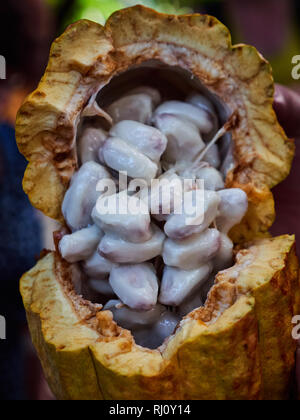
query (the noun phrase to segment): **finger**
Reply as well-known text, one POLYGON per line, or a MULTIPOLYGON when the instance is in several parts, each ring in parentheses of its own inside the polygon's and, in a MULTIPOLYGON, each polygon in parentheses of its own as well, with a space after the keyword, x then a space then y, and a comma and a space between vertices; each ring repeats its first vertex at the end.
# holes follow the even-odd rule
POLYGON ((300 136, 300 125, 299 121, 300 105, 300 94, 291 89, 281 85, 276 85, 275 91, 274 102, 274 108, 280 123, 286 132, 289 137, 296 137, 300 136))

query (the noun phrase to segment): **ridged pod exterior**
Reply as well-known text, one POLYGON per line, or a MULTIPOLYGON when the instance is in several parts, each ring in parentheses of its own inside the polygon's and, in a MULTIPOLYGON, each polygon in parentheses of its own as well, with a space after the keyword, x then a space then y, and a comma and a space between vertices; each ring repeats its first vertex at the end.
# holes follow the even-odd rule
POLYGON ((27 98, 18 114, 16 132, 19 149, 29 161, 23 185, 33 205, 49 216, 62 222, 61 204, 70 180, 77 167, 75 140, 77 127, 82 111, 92 97, 114 77, 132 67, 154 60, 189 71, 236 114, 238 122, 232 132, 234 146, 235 168, 227 175, 226 186, 243 188, 249 197, 249 210, 242 223, 230 232, 235 244, 245 244, 237 254, 235 266, 218 274, 205 306, 191 313, 182 321, 175 334, 159 350, 147 350, 136 345, 130 333, 116 325, 111 314, 77 296, 72 284, 73 269, 55 253, 48 253, 20 282, 32 337, 51 387, 58 399, 284 399, 289 395, 295 361, 296 345, 292 338, 292 317, 300 311, 299 269, 295 249, 295 238, 288 235, 272 239, 266 237, 275 217, 274 202, 271 189, 289 174, 295 148, 280 126, 273 110, 274 84, 270 67, 254 47, 243 45, 232 46, 229 32, 217 19, 204 15, 173 16, 160 14, 141 5, 114 13, 105 26, 84 20, 71 25, 53 44, 47 69, 36 91, 27 98))

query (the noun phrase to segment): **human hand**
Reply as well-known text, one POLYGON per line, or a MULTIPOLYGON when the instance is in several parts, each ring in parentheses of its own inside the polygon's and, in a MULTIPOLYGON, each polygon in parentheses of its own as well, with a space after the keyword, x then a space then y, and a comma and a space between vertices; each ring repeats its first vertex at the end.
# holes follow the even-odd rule
POLYGON ((300 137, 300 94, 293 90, 284 86, 280 85, 276 85, 275 91, 274 104, 274 108, 277 115, 279 121, 289 137, 300 137))
MULTIPOLYGON (((300 202, 299 198, 300 190, 299 186, 300 166, 300 153, 296 148, 296 155, 292 170, 288 180, 284 182, 274 190, 278 217, 273 230, 273 234, 294 233, 300 238, 299 214, 300 202)), ((274 107, 279 121, 289 137, 300 137, 300 94, 286 87, 276 84, 274 107)), ((299 340, 296 361, 296 377, 298 388, 298 394, 300 394, 300 342, 299 340)))
MULTIPOLYGON (((296 152, 291 172, 288 178, 273 190, 276 206, 276 221, 271 231, 273 235, 292 234, 296 234, 296 238, 300 238, 300 225, 299 220, 300 198, 300 185, 299 181, 300 175, 300 148, 296 147, 296 152)), ((274 108, 280 123, 290 139, 291 138, 296 138, 296 146, 300 139, 300 93, 281 85, 276 85, 274 101, 274 108)))

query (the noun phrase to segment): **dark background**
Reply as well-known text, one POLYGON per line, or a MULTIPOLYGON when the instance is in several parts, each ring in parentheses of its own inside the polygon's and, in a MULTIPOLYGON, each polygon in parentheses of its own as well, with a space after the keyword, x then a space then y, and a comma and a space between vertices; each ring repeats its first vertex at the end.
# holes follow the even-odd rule
MULTIPOLYGON (((35 88, 45 68, 51 43, 55 37, 61 33, 68 24, 81 18, 87 18, 103 23, 110 14, 119 8, 139 3, 170 13, 183 13, 193 11, 202 12, 214 15, 229 27, 232 33, 234 43, 246 42, 254 45, 272 64, 276 81, 300 91, 300 85, 291 78, 292 65, 291 61, 293 56, 300 54, 300 2, 296 0, 232 0, 216 1, 212 0, 176 1, 151 0, 142 2, 115 0, 5 0, 0 3, 0 54, 5 57, 7 64, 7 80, 0 80, 0 295, 0 315, 5 316, 7 323, 7 340, 0 340, 0 400, 49 399, 53 398, 44 380, 40 366, 32 347, 18 290, 19 277, 33 265, 42 248, 50 246, 49 239, 53 225, 32 209, 22 190, 21 183, 26 163, 17 150, 14 137, 14 127, 16 112, 27 94, 35 88)), ((292 173, 287 180, 275 189, 278 217, 273 229, 273 234, 296 233, 300 237, 299 207, 300 208, 300 153, 298 148, 292 173)))

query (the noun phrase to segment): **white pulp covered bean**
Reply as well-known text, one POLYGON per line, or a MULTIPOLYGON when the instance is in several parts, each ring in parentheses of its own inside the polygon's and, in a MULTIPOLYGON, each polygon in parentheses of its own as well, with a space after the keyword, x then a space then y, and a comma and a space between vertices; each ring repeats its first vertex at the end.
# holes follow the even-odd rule
POLYGON ((106 278, 111 271, 113 267, 113 264, 108 260, 104 258, 96 251, 90 258, 85 261, 84 260, 83 267, 84 271, 88 277, 96 279, 102 279, 106 278))
POLYGON ((165 238, 164 234, 154 223, 151 228, 153 235, 148 241, 141 243, 134 243, 126 241, 120 238, 120 236, 115 234, 106 234, 103 238, 98 249, 100 254, 104 257, 115 263, 140 263, 151 260, 157 256, 161 255, 165 238))
POLYGON ((179 313, 181 318, 185 317, 185 316, 194 310, 204 306, 204 304, 201 298, 197 293, 196 295, 191 297, 187 299, 180 305, 179 309, 179 313))
POLYGON ((111 300, 105 305, 104 310, 110 310, 113 314, 115 322, 122 327, 131 331, 135 339, 136 344, 147 348, 154 349, 160 346, 166 338, 172 334, 180 320, 179 315, 168 312, 165 306, 158 304, 148 311, 138 311, 131 309, 124 305, 118 300, 111 300))
POLYGON ((150 328, 144 328, 146 329, 135 330, 132 335, 133 335, 136 345, 149 349, 157 349, 162 343, 163 342, 159 342, 155 336, 154 337, 153 330, 150 328))
POLYGON ((218 272, 225 269, 229 268, 231 266, 233 259, 233 243, 227 235, 223 234, 221 234, 220 241, 221 239, 220 247, 218 252, 215 257, 213 261, 215 271, 218 272))
POLYGON ((172 239, 178 240, 186 238, 194 234, 204 232, 217 217, 220 200, 219 194, 213 191, 196 190, 184 193, 184 198, 185 208, 182 214, 174 214, 169 217, 164 227, 166 235, 172 239), (197 202, 203 202, 203 213, 197 204, 197 202), (190 211, 194 209, 194 214, 190 211))
POLYGON ((200 166, 197 168, 188 168, 183 171, 180 175, 187 179, 195 179, 204 181, 204 189, 207 190, 216 191, 224 189, 224 183, 223 178, 221 174, 218 170, 213 167, 209 166, 200 166))
POLYGON ((194 292, 206 281, 213 268, 211 263, 208 263, 195 270, 182 270, 177 268, 171 267, 166 266, 164 270, 160 293, 159 298, 159 302, 166 305, 175 306, 179 306, 194 292))
POLYGON ((220 247, 220 234, 218 230, 214 229, 209 229, 199 234, 195 234, 189 238, 182 240, 177 240, 167 239, 164 244, 163 255, 164 262, 167 266, 171 266, 183 269, 184 270, 194 270, 211 260, 217 253, 220 247))
POLYGON ((88 284, 92 290, 105 296, 110 297, 114 296, 114 292, 109 283, 108 279, 90 279, 89 281, 88 279, 88 284))
POLYGON ((217 219, 217 226, 219 230, 223 233, 227 234, 231 228, 241 222, 246 213, 248 209, 248 199, 247 195, 243 190, 236 188, 220 190, 218 193, 221 199, 219 210, 219 215, 217 219))
POLYGON ((215 143, 214 145, 212 145, 203 158, 203 161, 208 163, 211 166, 218 169, 221 163, 220 155, 218 147, 215 143))
POLYGON ((207 134, 211 132, 214 128, 209 114, 206 110, 198 108, 195 106, 184 102, 176 101, 167 101, 161 105, 157 108, 154 114, 154 118, 164 114, 173 115, 177 117, 185 119, 190 122, 194 124, 199 129, 201 133, 207 134))
POLYGON ((148 338, 146 343, 148 348, 154 349, 162 345, 164 341, 174 333, 177 326, 180 321, 180 315, 169 312, 165 312, 161 317, 152 330, 148 338))
POLYGON ((134 331, 151 327, 159 320, 161 316, 166 310, 164 306, 159 304, 155 305, 152 309, 145 311, 139 311, 131 309, 123 304, 120 300, 111 300, 105 305, 104 310, 110 310, 114 316, 114 320, 122 327, 129 330, 134 331))
POLYGON ((99 128, 89 127, 85 127, 79 139, 78 144, 78 154, 81 164, 92 161, 95 162, 99 162, 98 151, 103 145, 108 136, 107 132, 99 128))
POLYGON ((138 93, 136 94, 130 94, 129 96, 125 96, 111 104, 107 109, 108 114, 113 118, 113 122, 117 123, 124 120, 129 120, 136 121, 140 122, 144 124, 150 122, 152 115, 154 105, 152 97, 150 95, 143 93, 138 93))
POLYGON ((210 100, 208 99, 203 95, 196 93, 192 93, 187 97, 186 102, 191 104, 199 108, 206 110, 209 114, 213 115, 216 120, 217 118, 217 117, 214 106, 210 100))
POLYGON ((101 165, 94 162, 86 162, 73 177, 69 188, 65 195, 62 207, 62 210, 65 220, 72 231, 74 231, 85 228, 92 223, 91 213, 98 199, 102 193, 97 191, 97 185, 100 180, 105 179, 110 179, 111 176, 107 170, 101 165))
POLYGON ((162 160, 170 164, 174 164, 180 162, 190 162, 204 149, 205 145, 202 139, 197 126, 193 123, 187 120, 185 120, 177 116, 166 114, 158 114, 154 119, 155 126, 163 133, 165 134, 168 140, 168 144, 162 160))
POLYGON ((204 188, 207 190, 217 191, 223 189, 224 187, 224 182, 221 173, 218 171, 213 167, 203 167, 196 172, 196 178, 204 181, 204 188))
MULTIPOLYGON (((208 99, 203 95, 196 93, 191 93, 186 100, 186 102, 206 111, 207 111, 212 122, 213 126, 212 132, 211 134, 213 135, 218 131, 219 123, 215 108, 211 101, 208 99)), ((206 139, 209 140, 209 137, 206 139)))
POLYGON ((65 235, 61 240, 59 244, 59 249, 61 254, 64 259, 70 263, 78 262, 84 260, 88 258, 94 253, 104 234, 97 226, 94 225, 87 228, 78 231, 74 233, 69 235, 65 235))
POLYGON ((146 311, 151 309, 157 304, 158 286, 158 280, 153 265, 144 263, 145 264, 123 265, 112 268, 110 275, 109 282, 115 293, 123 303, 133 309, 146 311))
POLYGON ((107 213, 103 212, 97 204, 92 213, 92 217, 96 225, 106 233, 112 233, 118 235, 126 241, 136 243, 141 243, 150 240, 152 235, 150 224, 151 221, 148 209, 145 203, 137 197, 133 196, 129 197, 125 191, 103 199, 104 200, 108 200, 108 209, 107 213), (133 214, 131 206, 135 208, 136 212, 133 214), (116 209, 112 208, 114 203, 116 203, 116 209), (123 215, 121 212, 122 208, 124 210, 123 215), (110 202, 112 203, 112 207, 110 206, 110 202))
POLYGON ((158 165, 137 149, 120 138, 114 137, 110 137, 99 151, 99 159, 111 168, 117 171, 122 171, 127 172, 128 176, 132 178, 138 178, 143 179, 150 183, 153 178, 155 178, 158 171, 158 165))
POLYGON ((156 107, 160 104, 162 99, 161 96, 160 92, 156 89, 149 86, 140 86, 133 89, 126 93, 126 96, 130 96, 138 94, 144 94, 149 96, 152 100, 154 106, 156 107))
POLYGON ((158 180, 151 183, 151 189, 143 189, 139 194, 140 199, 143 200, 148 207, 152 217, 160 221, 166 220, 170 214, 174 212, 174 207, 176 203, 182 203, 182 194, 185 190, 185 186, 182 178, 181 178, 174 172, 171 170, 166 172, 159 177, 158 180))
POLYGON ((165 135, 160 131, 153 127, 148 126, 144 124, 138 122, 125 120, 125 121, 120 122, 113 127, 110 132, 110 136, 118 137, 137 149, 153 161, 158 163, 167 146, 167 139, 165 135))

